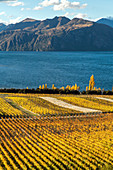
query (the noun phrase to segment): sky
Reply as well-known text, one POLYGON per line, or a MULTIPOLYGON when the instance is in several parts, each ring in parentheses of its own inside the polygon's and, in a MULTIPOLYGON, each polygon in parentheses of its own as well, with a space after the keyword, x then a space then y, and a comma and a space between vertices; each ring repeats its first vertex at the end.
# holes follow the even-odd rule
POLYGON ((106 17, 113 17, 113 0, 67 0, 0 0, 0 23, 4 23, 8 25, 8 24, 20 22, 20 21, 25 19, 26 18, 31 18, 39 20, 43 20, 48 18, 52 18, 56 16, 65 16, 71 19, 75 17, 82 18, 95 21, 101 18, 106 17))

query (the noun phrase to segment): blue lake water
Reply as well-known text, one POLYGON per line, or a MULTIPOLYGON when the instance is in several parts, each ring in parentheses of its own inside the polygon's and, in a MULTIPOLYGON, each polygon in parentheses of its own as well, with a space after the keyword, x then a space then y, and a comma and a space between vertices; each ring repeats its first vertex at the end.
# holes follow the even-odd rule
POLYGON ((100 87, 105 89, 107 90, 111 90, 113 85, 113 52, 0 52, 0 88, 26 88, 27 86, 30 88, 36 88, 40 85, 47 83, 49 88, 50 88, 52 84, 56 84, 54 85, 59 88, 59 87, 68 85, 72 85, 76 83, 80 86, 81 90, 85 90, 85 87, 88 86, 90 75, 94 74, 95 79, 96 87, 100 87))

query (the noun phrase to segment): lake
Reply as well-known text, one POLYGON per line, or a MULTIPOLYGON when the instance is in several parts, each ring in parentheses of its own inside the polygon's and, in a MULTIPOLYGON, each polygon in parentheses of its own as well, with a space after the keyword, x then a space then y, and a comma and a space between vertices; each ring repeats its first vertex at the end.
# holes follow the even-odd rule
POLYGON ((103 88, 106 90, 111 90, 113 85, 113 52, 0 52, 0 88, 36 88, 43 84, 47 83, 48 87, 51 88, 52 84, 56 84, 54 85, 59 88, 59 87, 68 85, 72 85, 76 83, 77 83, 78 87, 79 85, 81 90, 85 90, 85 87, 88 86, 90 76, 94 73, 95 81, 95 86, 99 88, 103 88))

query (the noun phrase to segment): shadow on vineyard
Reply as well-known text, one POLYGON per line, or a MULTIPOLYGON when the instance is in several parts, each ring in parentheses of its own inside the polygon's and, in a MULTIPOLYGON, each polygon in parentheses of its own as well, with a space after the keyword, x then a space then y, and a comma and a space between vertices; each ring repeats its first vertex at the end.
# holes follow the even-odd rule
POLYGON ((107 165, 103 167, 102 166, 101 170, 113 170, 113 166, 109 165, 107 165))

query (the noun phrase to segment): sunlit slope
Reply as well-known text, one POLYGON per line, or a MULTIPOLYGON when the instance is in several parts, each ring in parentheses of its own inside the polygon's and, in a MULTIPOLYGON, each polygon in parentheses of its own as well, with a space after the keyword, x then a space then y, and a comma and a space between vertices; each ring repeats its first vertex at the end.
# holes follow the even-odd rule
POLYGON ((24 98, 26 97, 9 97, 7 98, 11 100, 20 106, 22 106, 22 107, 35 113, 43 115, 48 114, 61 114, 59 113, 64 114, 73 113, 77 113, 80 111, 76 111, 74 110, 61 107, 58 106, 53 104, 38 97, 39 98, 35 97, 37 98, 30 97, 24 98))
POLYGON ((56 98, 70 103, 75 105, 84 107, 96 109, 101 110, 104 112, 113 112, 113 103, 108 101, 100 100, 102 99, 97 99, 95 96, 91 97, 72 97, 67 96, 63 97, 58 97, 56 98))
POLYGON ((1 97, 0 99, 0 115, 5 116, 10 115, 8 116, 12 115, 13 116, 22 115, 23 113, 19 110, 13 107, 7 102, 3 99, 1 97))
POLYGON ((0 98, 0 115, 3 116, 13 116, 26 115, 30 116, 43 115, 56 115, 60 114, 65 115, 75 114, 75 115, 79 113, 85 113, 85 111, 83 109, 87 110, 91 108, 93 113, 93 110, 97 110, 96 112, 100 111, 105 112, 113 112, 113 103, 112 101, 113 97, 111 96, 99 96, 91 95, 93 96, 83 95, 78 95, 80 96, 72 95, 55 95, 33 94, 6 94, 0 98), (50 101, 44 100, 49 98, 54 99, 58 99, 60 103, 60 105, 57 103, 53 103, 50 101), (64 100, 65 104, 65 108, 62 104, 64 100), (76 109, 77 105, 79 107, 76 109), (82 108, 83 111, 81 111, 82 108), (106 100, 109 99, 108 101, 106 100), (70 106, 72 107, 67 107, 70 106))

